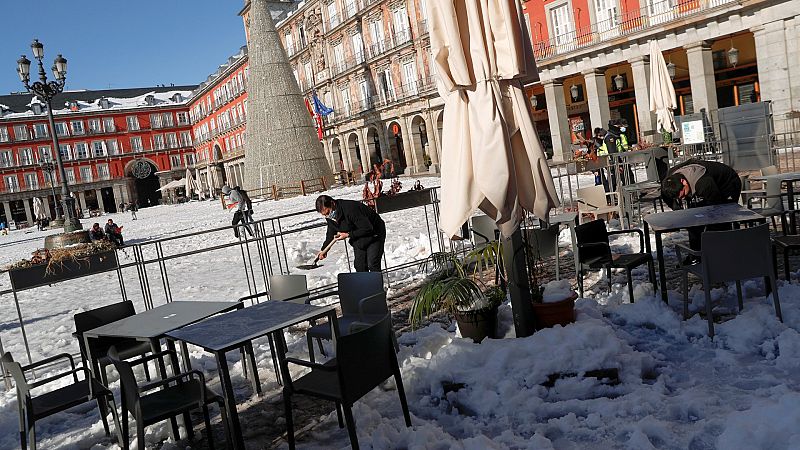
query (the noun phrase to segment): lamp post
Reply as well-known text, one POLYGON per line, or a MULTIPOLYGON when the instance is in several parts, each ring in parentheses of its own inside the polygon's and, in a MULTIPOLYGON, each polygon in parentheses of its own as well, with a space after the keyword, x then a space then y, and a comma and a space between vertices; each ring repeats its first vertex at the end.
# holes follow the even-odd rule
POLYGON ((43 172, 47 172, 49 177, 50 187, 51 187, 55 211, 55 215, 54 219, 58 218, 62 218, 63 211, 58 202, 56 194, 54 173, 56 168, 51 161, 40 161, 39 164, 43 172))
POLYGON ((31 46, 33 56, 38 61, 39 80, 30 85, 30 70, 31 62, 24 54, 17 62, 18 66, 17 70, 21 80, 28 91, 33 94, 47 105, 48 119, 58 171, 61 178, 61 193, 63 205, 64 223, 64 231, 69 232, 81 230, 82 226, 75 213, 75 200, 70 193, 61 156, 52 112, 51 101, 58 94, 62 92, 65 84, 67 68, 67 61, 60 53, 55 59, 51 70, 56 80, 48 82, 43 63, 44 52, 43 45, 35 38, 31 46))

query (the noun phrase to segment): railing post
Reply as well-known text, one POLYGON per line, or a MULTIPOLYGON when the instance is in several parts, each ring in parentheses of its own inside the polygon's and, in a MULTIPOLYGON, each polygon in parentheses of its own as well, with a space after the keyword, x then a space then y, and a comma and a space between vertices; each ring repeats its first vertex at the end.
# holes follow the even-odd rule
POLYGON ((273 184, 272 187, 272 192, 273 200, 278 200, 278 193, 277 186, 273 184))
POLYGON ((303 180, 300 181, 300 186, 301 194, 304 196, 306 196, 305 184, 303 180))

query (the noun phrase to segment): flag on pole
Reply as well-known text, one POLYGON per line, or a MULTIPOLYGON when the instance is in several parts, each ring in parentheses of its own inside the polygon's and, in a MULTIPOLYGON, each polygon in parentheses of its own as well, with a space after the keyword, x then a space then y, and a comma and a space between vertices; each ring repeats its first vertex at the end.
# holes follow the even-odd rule
POLYGON ((313 112, 311 104, 308 99, 309 98, 304 98, 304 102, 307 109, 311 117, 314 117, 315 115, 314 110, 313 112))
POLYGON ((314 104, 314 109, 317 114, 322 116, 326 116, 334 112, 334 110, 324 105, 316 94, 315 92, 312 96, 313 106, 314 104))

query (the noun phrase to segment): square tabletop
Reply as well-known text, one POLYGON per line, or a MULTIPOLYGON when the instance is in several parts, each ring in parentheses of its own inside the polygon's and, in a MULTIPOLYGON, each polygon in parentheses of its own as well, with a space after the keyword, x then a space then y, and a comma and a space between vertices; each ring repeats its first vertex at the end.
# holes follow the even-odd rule
POLYGON ((705 226, 715 224, 733 223, 764 219, 760 214, 734 203, 715 205, 649 214, 644 217, 649 227, 656 231, 663 231, 678 230, 698 226, 705 226))
POLYGON ((238 347, 243 343, 307 320, 325 315, 335 310, 335 305, 319 306, 291 302, 275 301, 268 301, 227 314, 207 319, 189 326, 166 333, 169 337, 201 347, 208 351, 217 352, 238 347))
POLYGON ((558 214, 554 214, 549 217, 549 224, 568 224, 575 221, 577 217, 577 212, 565 212, 558 214))
POLYGON ((144 339, 154 339, 159 338, 167 332, 199 321, 214 315, 239 308, 241 303, 235 302, 174 301, 85 332, 84 335, 91 337, 126 337, 144 339))

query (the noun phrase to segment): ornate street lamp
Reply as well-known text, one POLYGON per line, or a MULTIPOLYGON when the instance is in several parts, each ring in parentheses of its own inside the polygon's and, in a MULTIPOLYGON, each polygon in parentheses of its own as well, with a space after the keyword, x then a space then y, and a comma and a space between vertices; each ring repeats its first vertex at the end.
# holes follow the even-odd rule
POLYGON ((733 67, 735 68, 738 63, 739 51, 739 50, 732 46, 727 52, 727 56, 729 64, 733 67))
POLYGON ((57 166, 61 179, 61 193, 63 205, 64 223, 64 231, 69 232, 83 229, 75 211, 75 200, 70 194, 60 150, 52 112, 51 101, 58 94, 62 92, 65 84, 67 69, 67 60, 60 54, 55 58, 52 70, 55 80, 48 82, 43 63, 44 53, 43 45, 35 38, 30 47, 34 57, 38 63, 38 72, 39 80, 30 85, 30 70, 31 62, 24 54, 17 62, 17 70, 21 80, 27 90, 33 94, 47 106, 49 125, 57 166))
POLYGON ((52 193, 55 210, 55 218, 62 218, 63 211, 57 199, 55 187, 55 180, 54 175, 56 168, 51 161, 47 160, 48 161, 40 161, 39 165, 43 172, 47 172, 52 193))
POLYGON ((676 65, 670 61, 667 65, 667 69, 670 79, 674 79, 676 75, 676 65))
POLYGON ((624 78, 621 74, 617 74, 613 79, 614 84, 617 90, 620 91, 624 88, 624 78))
POLYGON ((571 97, 573 101, 577 101, 577 100, 579 96, 579 89, 577 85, 575 84, 574 84, 570 87, 570 91, 571 97))
POLYGON ((530 99, 531 105, 534 111, 536 109, 538 105, 538 100, 536 95, 532 95, 530 99))

